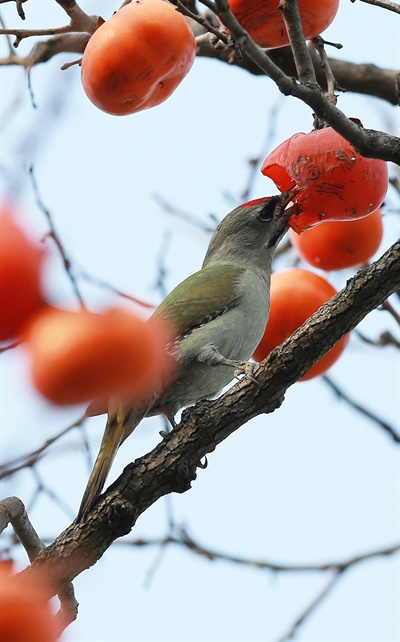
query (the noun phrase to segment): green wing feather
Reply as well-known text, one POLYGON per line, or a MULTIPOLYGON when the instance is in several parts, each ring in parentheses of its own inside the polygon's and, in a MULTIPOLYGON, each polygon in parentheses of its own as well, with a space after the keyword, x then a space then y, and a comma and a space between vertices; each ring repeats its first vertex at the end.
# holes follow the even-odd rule
POLYGON ((178 335, 186 334, 193 328, 216 316, 228 308, 238 304, 242 295, 240 291, 240 281, 245 269, 232 264, 213 264, 202 269, 190 276, 172 290, 152 315, 156 319, 165 319, 173 325, 178 335))

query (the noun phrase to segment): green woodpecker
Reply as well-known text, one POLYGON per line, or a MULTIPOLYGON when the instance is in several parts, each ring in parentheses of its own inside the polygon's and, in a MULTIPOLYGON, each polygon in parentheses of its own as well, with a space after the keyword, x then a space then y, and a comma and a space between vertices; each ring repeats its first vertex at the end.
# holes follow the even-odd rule
POLYGON ((83 497, 77 520, 81 519, 90 509, 100 493, 119 447, 145 416, 164 414, 171 420, 180 408, 191 405, 202 399, 212 398, 235 377, 235 369, 243 373, 248 372, 248 360, 260 342, 268 320, 270 279, 273 255, 278 243, 288 228, 290 209, 285 210, 291 198, 291 191, 277 196, 259 199, 237 207, 222 220, 211 239, 201 270, 190 276, 172 290, 153 314, 153 318, 164 319, 172 324, 177 334, 173 352, 180 366, 179 375, 172 385, 153 391, 151 399, 126 402, 109 401, 108 418, 100 450, 83 497))

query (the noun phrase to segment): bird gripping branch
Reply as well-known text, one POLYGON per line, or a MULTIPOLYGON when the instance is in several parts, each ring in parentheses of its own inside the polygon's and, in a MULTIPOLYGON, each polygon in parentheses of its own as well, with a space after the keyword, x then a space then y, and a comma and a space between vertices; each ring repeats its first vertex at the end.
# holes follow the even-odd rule
POLYGON ((235 377, 235 369, 248 374, 252 365, 247 363, 263 336, 269 315, 269 296, 272 261, 276 247, 288 228, 292 208, 286 209, 293 193, 289 191, 280 195, 250 201, 236 208, 223 219, 212 236, 201 270, 190 276, 172 290, 155 311, 150 320, 163 320, 173 325, 176 339, 172 350, 180 368, 177 378, 172 384, 154 389, 146 400, 126 400, 110 399, 108 409, 108 418, 99 453, 84 494, 78 515, 78 522, 91 509, 102 489, 118 449, 145 416, 164 414, 173 422, 173 417, 180 408, 191 405, 200 400, 213 397, 235 377))

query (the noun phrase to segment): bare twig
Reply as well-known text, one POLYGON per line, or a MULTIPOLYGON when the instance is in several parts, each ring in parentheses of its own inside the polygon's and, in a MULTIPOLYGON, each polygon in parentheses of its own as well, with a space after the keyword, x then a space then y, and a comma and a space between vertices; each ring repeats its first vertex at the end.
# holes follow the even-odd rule
POLYGON ((34 561, 39 553, 45 546, 38 536, 29 519, 24 505, 20 499, 16 497, 9 497, 4 499, 0 503, 0 533, 11 523, 15 532, 26 551, 30 562, 34 561))
POLYGON ((153 196, 154 199, 167 214, 174 216, 188 222, 198 228, 202 230, 208 234, 213 233, 215 229, 215 225, 210 225, 206 224, 203 220, 197 217, 191 212, 186 211, 174 206, 167 201, 164 197, 157 193, 156 192, 153 196))
POLYGON ((272 146, 272 142, 276 133, 278 117, 281 111, 283 96, 278 94, 277 98, 268 113, 268 123, 265 138, 262 144, 260 153, 249 161, 249 172, 245 186, 240 193, 241 202, 246 201, 250 198, 251 193, 256 178, 259 174, 261 161, 263 160, 272 146))
POLYGON ((57 248, 62 259, 65 270, 70 281, 74 292, 77 298, 82 310, 86 310, 86 306, 78 286, 72 267, 70 260, 67 255, 59 236, 56 231, 52 215, 49 209, 43 203, 35 176, 33 166, 30 166, 29 173, 37 205, 46 217, 50 230, 48 236, 52 238, 57 248))
POLYGON ((176 6, 182 14, 190 18, 196 22, 200 25, 215 37, 216 41, 222 41, 227 45, 231 45, 231 39, 229 35, 220 26, 219 28, 215 27, 204 17, 198 13, 191 10, 180 0, 171 0, 172 4, 176 6))
POLYGON ((106 289, 120 297, 124 298, 138 305, 147 309, 154 309, 156 305, 143 300, 133 296, 120 290, 108 282, 101 279, 90 274, 80 267, 75 267, 75 271, 80 278, 103 289, 106 289))
POLYGON ((246 566, 260 570, 288 573, 319 572, 329 572, 333 571, 340 572, 365 561, 394 554, 400 550, 400 544, 398 543, 341 560, 336 560, 320 563, 298 564, 284 564, 263 559, 257 559, 234 555, 215 549, 203 546, 193 539, 183 527, 172 529, 178 531, 177 535, 168 535, 164 538, 146 539, 141 538, 130 541, 124 538, 117 543, 122 546, 145 547, 164 547, 170 544, 185 548, 193 553, 210 561, 221 561, 246 566))
POLYGON ((346 402, 353 408, 376 424, 386 432, 392 439, 396 443, 400 443, 400 435, 397 434, 394 428, 385 421, 359 403, 349 397, 349 395, 342 389, 328 376, 324 374, 323 379, 327 385, 331 388, 338 398, 346 402))
POLYGON ((329 572, 330 576, 326 583, 311 601, 297 617, 286 632, 277 642, 284 642, 293 638, 301 625, 312 615, 323 600, 335 586, 339 578, 347 570, 359 564, 370 560, 395 554, 400 550, 400 544, 396 544, 345 559, 317 564, 293 564, 289 565, 281 564, 267 560, 248 558, 230 554, 203 546, 193 539, 184 528, 177 528, 172 525, 171 531, 176 529, 177 535, 172 534, 160 539, 138 539, 131 541, 125 539, 120 541, 119 545, 140 547, 155 546, 159 548, 159 553, 151 568, 151 578, 165 554, 168 545, 173 545, 185 548, 191 552, 210 561, 221 561, 248 567, 262 571, 269 571, 279 573, 329 572))
POLYGON ((358 330, 353 331, 357 334, 362 341, 370 345, 377 346, 393 346, 400 349, 400 341, 393 336, 391 332, 387 331, 382 332, 377 340, 371 339, 363 334, 358 330))
MULTIPOLYGON (((11 58, 14 54, 13 48, 11 43, 11 39, 8 37, 6 38, 7 42, 7 45, 9 53, 9 55, 11 58)), ((2 16, 0 14, 0 24, 2 29, 5 30, 6 28, 4 21, 2 16)))
MULTIPOLYGON (((22 5, 22 3, 28 1, 26 0, 15 0, 16 4, 17 12, 20 18, 23 20, 25 19, 25 14, 22 5)), ((0 0, 0 4, 11 1, 14 1, 12 0, 0 0)))
POLYGON ((74 516, 74 512, 68 504, 64 501, 62 497, 55 492, 49 485, 45 483, 40 474, 37 467, 31 467, 31 473, 34 477, 36 481, 37 487, 37 494, 38 496, 42 493, 46 495, 60 508, 72 519, 74 516))
POLYGON ((90 16, 84 12, 74 0, 55 0, 64 10, 71 19, 70 25, 71 27, 71 31, 79 31, 93 33, 98 25, 99 16, 90 16))
POLYGON ((355 565, 369 560, 394 554, 400 550, 400 545, 398 544, 380 550, 372 551, 363 555, 356 556, 342 563, 338 563, 327 567, 332 573, 328 581, 312 600, 297 617, 287 631, 276 642, 286 642, 294 638, 299 628, 312 614, 334 587, 343 573, 355 565))
POLYGON ((32 37, 51 36, 59 34, 63 34, 71 31, 69 25, 66 26, 53 28, 31 30, 27 29, 9 28, 11 29, 4 28, 0 29, 0 35, 15 35, 15 40, 13 45, 16 49, 22 40, 28 37, 32 37))
POLYGON ((315 48, 318 53, 321 60, 321 66, 323 69, 325 74, 327 86, 327 98, 332 104, 336 105, 337 101, 337 97, 334 90, 344 91, 339 88, 331 68, 328 57, 325 50, 324 43, 325 41, 319 36, 312 39, 313 44, 315 48))
POLYGON ((400 315, 394 308, 389 301, 385 301, 382 305, 381 308, 389 312, 398 324, 400 325, 400 315))
MULTIPOLYGON (((400 14, 400 7, 398 3, 391 0, 360 0, 360 1, 365 3, 392 11, 397 13, 400 14)), ((351 0, 351 2, 355 3, 355 0, 351 0)))
POLYGON ((72 582, 65 582, 59 589, 57 594, 60 602, 60 608, 55 617, 57 627, 60 634, 66 629, 69 624, 76 620, 78 613, 78 607, 79 605, 75 597, 74 588, 72 582))
POLYGON ((278 638, 276 642, 287 642, 295 637, 297 630, 316 609, 330 592, 336 584, 341 574, 339 571, 334 571, 331 576, 323 588, 316 595, 313 599, 297 617, 286 632, 282 636, 278 638))
POLYGON ((0 466, 0 479, 8 477, 12 475, 16 472, 24 468, 33 467, 50 447, 57 441, 72 430, 78 427, 80 427, 87 418, 85 414, 77 420, 62 430, 54 436, 48 439, 38 448, 26 454, 20 456, 10 461, 5 463, 0 466))
POLYGON ((36 29, 0 28, 0 35, 15 35, 14 47, 16 48, 23 39, 33 37, 52 36, 47 40, 38 42, 27 56, 21 57, 10 51, 9 56, 0 61, 0 65, 18 65, 29 68, 39 63, 45 62, 58 53, 65 52, 83 53, 89 39, 102 19, 98 16, 89 16, 82 10, 74 0, 56 0, 70 18, 70 24, 52 28, 36 29))

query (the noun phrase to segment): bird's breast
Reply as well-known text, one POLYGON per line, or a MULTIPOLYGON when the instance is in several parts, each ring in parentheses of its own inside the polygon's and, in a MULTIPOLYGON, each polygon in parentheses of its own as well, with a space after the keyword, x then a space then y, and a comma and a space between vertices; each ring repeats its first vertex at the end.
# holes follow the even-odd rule
POLYGON ((189 405, 201 399, 214 397, 221 389, 234 378, 234 368, 225 366, 210 366, 196 360, 196 356, 208 346, 215 348, 223 357, 234 360, 247 361, 252 355, 263 335, 267 322, 269 310, 269 294, 267 281, 254 272, 245 271, 238 285, 238 300, 237 304, 211 320, 194 329, 186 336, 181 339, 176 347, 178 359, 182 362, 182 374, 167 397, 173 397, 172 402, 176 402, 177 407, 189 405))

